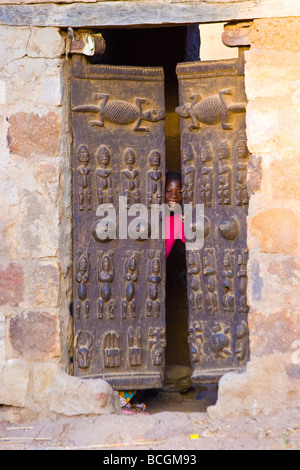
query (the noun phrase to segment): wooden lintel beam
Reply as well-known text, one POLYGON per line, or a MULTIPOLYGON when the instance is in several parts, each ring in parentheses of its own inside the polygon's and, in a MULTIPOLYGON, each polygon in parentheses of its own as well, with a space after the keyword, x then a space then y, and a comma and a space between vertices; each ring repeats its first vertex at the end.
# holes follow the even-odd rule
POLYGON ((261 18, 296 16, 300 16, 300 3, 293 0, 203 0, 156 0, 152 2, 143 0, 117 0, 113 1, 102 1, 94 3, 81 3, 75 2, 71 4, 44 3, 38 4, 0 4, 0 25, 21 26, 50 26, 66 28, 71 27, 75 28, 88 27, 110 27, 183 24, 221 22, 261 18))

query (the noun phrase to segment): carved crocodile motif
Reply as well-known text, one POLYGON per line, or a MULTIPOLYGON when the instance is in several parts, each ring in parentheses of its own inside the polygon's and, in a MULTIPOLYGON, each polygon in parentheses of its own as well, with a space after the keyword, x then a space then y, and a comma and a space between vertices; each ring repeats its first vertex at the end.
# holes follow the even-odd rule
POLYGON ((100 106, 90 105, 88 104, 76 106, 73 109, 74 112, 85 112, 100 113, 100 119, 91 121, 91 125, 94 126, 104 127, 105 120, 118 125, 126 125, 131 123, 135 123, 134 127, 134 131, 144 131, 148 132, 149 128, 140 126, 141 122, 144 120, 151 122, 156 122, 165 119, 165 110, 153 110, 142 111, 142 104, 148 104, 149 100, 145 98, 135 98, 135 104, 120 100, 110 100, 108 94, 103 94, 95 93, 93 98, 101 100, 100 106))
POLYGON ((176 112, 183 118, 191 118, 193 124, 188 128, 191 130, 197 130, 201 128, 201 123, 209 125, 214 125, 221 122, 222 128, 226 130, 230 130, 234 128, 230 120, 230 113, 238 113, 245 112, 246 107, 246 103, 233 103, 227 104, 224 99, 224 95, 232 95, 232 89, 222 89, 219 93, 208 97, 204 98, 199 94, 192 94, 191 99, 193 100, 191 104, 185 104, 176 108, 176 112))

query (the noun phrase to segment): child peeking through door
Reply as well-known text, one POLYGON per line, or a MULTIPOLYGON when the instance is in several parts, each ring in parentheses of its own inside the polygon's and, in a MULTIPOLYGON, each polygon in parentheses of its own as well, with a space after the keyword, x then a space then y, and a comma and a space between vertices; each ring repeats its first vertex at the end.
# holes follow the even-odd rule
POLYGON ((169 215, 165 217, 165 245, 166 267, 166 337, 167 341, 166 354, 166 365, 190 366, 190 357, 187 339, 188 335, 188 310, 187 293, 186 270, 185 242, 184 225, 181 210, 176 213, 176 206, 180 208, 182 204, 182 181, 181 174, 176 172, 167 172, 166 177, 165 202, 171 211, 169 215))
POLYGON ((181 212, 176 214, 176 205, 178 209, 178 207, 182 205, 182 183, 181 174, 176 172, 167 172, 166 177, 165 200, 166 203, 169 207, 170 211, 174 210, 175 212, 170 212, 170 216, 166 216, 165 221, 165 252, 166 258, 168 258, 177 239, 181 240, 182 243, 185 243, 184 232, 184 225, 182 221, 182 216, 181 212))
MULTIPOLYGON (((176 172, 167 172, 166 176, 165 203, 169 206, 170 212, 165 218, 165 244, 166 266, 166 337, 167 341, 166 356, 166 365, 190 366, 190 357, 187 339, 188 335, 188 331, 187 320, 188 316, 187 295, 184 227, 181 211, 176 213, 176 205, 179 210, 182 203, 182 183, 181 174, 176 172)), ((134 414, 140 411, 145 411, 145 404, 134 404, 133 398, 138 393, 135 391, 123 391, 118 393, 120 394, 121 406, 125 414, 134 414)))

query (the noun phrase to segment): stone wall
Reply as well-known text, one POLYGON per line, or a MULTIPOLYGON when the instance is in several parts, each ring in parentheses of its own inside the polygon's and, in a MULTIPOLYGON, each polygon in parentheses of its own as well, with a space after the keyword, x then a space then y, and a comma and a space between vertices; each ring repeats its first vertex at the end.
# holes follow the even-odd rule
MULTIPOLYGON (((0 139, 1 163, 0 260, 0 404, 31 408, 39 412, 48 410, 58 411, 64 407, 65 414, 87 411, 91 403, 82 405, 85 394, 79 396, 78 389, 83 387, 82 381, 68 376, 69 354, 72 331, 70 319, 72 253, 71 232, 71 177, 70 154, 72 133, 69 124, 69 62, 65 60, 65 36, 56 28, 18 28, 1 26, 0 31, 0 40, 3 46, 0 61, 0 139), (66 386, 72 379, 72 396, 66 386), (77 401, 77 411, 73 401, 77 401)), ((93 409, 112 410, 112 392, 110 387, 102 382, 86 384, 88 394, 97 396, 93 409)))
POLYGON ((251 360, 244 375, 228 374, 220 382, 218 404, 210 410, 211 415, 239 413, 256 414, 260 412, 275 413, 287 408, 300 406, 300 252, 299 248, 300 196, 300 141, 299 137, 300 121, 300 18, 285 18, 287 19, 256 20, 252 23, 230 28, 231 41, 237 43, 241 40, 252 47, 245 53, 246 62, 245 77, 248 102, 247 111, 247 134, 249 150, 252 154, 248 177, 248 188, 251 194, 248 222, 248 244, 249 248, 248 285, 250 340, 251 360))
MULTIPOLYGON (((85 381, 68 376, 69 353, 72 333, 69 310, 72 289, 71 280, 71 135, 69 116, 69 84, 70 62, 64 57, 65 37, 57 28, 45 28, 0 26, 1 53, 0 62, 0 136, 1 165, 0 190, 1 203, 0 220, 0 404, 29 408, 40 413, 55 412, 69 414, 112 411, 117 408, 116 396, 104 381, 85 381)), ((234 29, 252 46, 246 53, 247 131, 249 149, 252 154, 249 167, 248 186, 251 196, 248 224, 249 261, 248 284, 251 360, 245 374, 226 374, 220 383, 218 404, 208 410, 212 415, 246 413, 275 413, 289 407, 300 406, 300 366, 299 211, 300 93, 299 89, 300 65, 300 18, 258 20, 234 29)))
POLYGON ((120 0, 116 1, 104 0, 0 0, 0 23, 5 25, 22 26, 49 26, 69 28, 96 27, 147 25, 182 24, 213 23, 234 20, 241 20, 259 18, 300 16, 300 5, 298 0, 191 0, 120 0))

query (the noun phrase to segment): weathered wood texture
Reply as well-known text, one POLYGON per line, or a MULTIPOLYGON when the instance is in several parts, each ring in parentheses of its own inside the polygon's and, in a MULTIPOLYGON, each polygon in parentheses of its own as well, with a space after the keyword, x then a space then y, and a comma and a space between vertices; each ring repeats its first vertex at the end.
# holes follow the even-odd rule
POLYGON ((161 388, 163 381, 165 338, 165 270, 164 239, 150 239, 149 226, 151 204, 161 204, 164 191, 163 177, 165 173, 164 130, 165 109, 164 98, 164 75, 162 67, 141 67, 90 65, 84 56, 76 56, 72 62, 72 116, 74 136, 73 169, 73 196, 74 294, 74 369, 76 377, 102 377, 118 390, 126 389, 161 388), (101 236, 99 226, 108 206, 116 211, 117 233, 101 236), (133 204, 148 205, 149 211, 135 232, 131 232, 132 222, 129 208, 133 204), (119 196, 125 198, 125 207, 121 208, 119 196), (121 224, 127 233, 120 234, 121 224))
MULTIPOLYGON (((246 183, 249 154, 246 143, 245 123, 246 97, 244 87, 243 64, 242 56, 236 59, 178 64, 176 69, 179 82, 179 107, 175 110, 181 117, 181 144, 184 210, 190 203, 195 207, 199 204, 204 204, 204 246, 198 247, 186 244, 187 281, 189 312, 189 341, 193 373, 192 380, 194 384, 213 382, 231 370, 237 371, 244 368, 249 358, 248 339, 247 268, 248 253, 247 248, 247 217, 249 200, 246 183)), ((186 242, 189 236, 185 230, 186 242)))
POLYGON ((200 23, 217 22, 258 18, 300 16, 300 3, 296 0, 246 0, 237 1, 221 0, 201 0, 195 1, 189 0, 181 1, 177 0, 139 1, 134 0, 120 1, 104 1, 89 3, 58 4, 54 3, 26 4, 12 4, 12 0, 2 0, 0 7, 0 25, 31 26, 81 27, 98 26, 106 27, 113 26, 123 26, 200 23))

